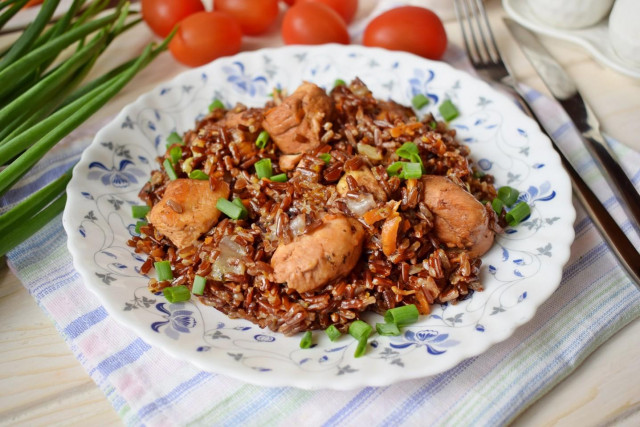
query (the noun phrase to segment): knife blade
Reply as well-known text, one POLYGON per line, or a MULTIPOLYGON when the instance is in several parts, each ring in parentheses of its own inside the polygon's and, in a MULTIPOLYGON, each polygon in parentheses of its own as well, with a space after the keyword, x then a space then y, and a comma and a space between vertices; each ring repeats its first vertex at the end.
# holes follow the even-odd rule
POLYGON ((531 64, 554 97, 561 105, 570 118, 580 134, 585 146, 614 193, 628 217, 632 226, 638 235, 640 235, 640 195, 616 159, 615 155, 601 133, 599 123, 593 111, 582 97, 575 83, 562 67, 541 43, 535 34, 511 19, 503 18, 504 22, 531 64))

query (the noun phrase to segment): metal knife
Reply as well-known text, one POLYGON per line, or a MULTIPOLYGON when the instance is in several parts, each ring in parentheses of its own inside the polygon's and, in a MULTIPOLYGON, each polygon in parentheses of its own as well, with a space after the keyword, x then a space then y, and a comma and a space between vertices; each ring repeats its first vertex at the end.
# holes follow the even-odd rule
POLYGON ((509 30, 536 71, 551 93, 564 109, 578 130, 586 147, 621 204, 637 234, 640 235, 640 196, 632 183, 616 159, 614 154, 600 132, 599 123, 592 110, 580 94, 573 80, 540 42, 536 35, 513 20, 508 18, 503 18, 509 30))

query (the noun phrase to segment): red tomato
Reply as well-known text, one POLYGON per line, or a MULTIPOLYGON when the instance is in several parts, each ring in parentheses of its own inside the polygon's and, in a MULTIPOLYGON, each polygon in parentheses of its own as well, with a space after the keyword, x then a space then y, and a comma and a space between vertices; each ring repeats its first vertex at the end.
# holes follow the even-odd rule
POLYGON ((348 24, 352 21, 357 11, 358 7, 358 0, 293 0, 298 2, 303 1, 313 1, 323 3, 327 5, 337 12, 344 20, 348 24))
POLYGON ((214 5, 214 10, 222 11, 230 14, 240 25, 244 34, 249 35, 258 35, 264 33, 276 21, 279 11, 278 0, 215 0, 214 5))
POLYGON ((297 0, 284 0, 282 1, 288 5, 288 6, 292 6, 295 2, 297 0))
POLYGON ((204 11, 204 7, 201 0, 182 0, 178 1, 172 0, 141 0, 142 13, 142 17, 155 34, 164 38, 171 32, 177 23, 188 16, 197 12, 204 11))
POLYGON ((400 50, 410 52, 429 59, 440 59, 447 47, 447 37, 443 24, 436 14, 429 9, 412 6, 403 6, 388 11, 374 18, 368 25, 364 32, 363 41, 364 46, 374 46, 386 48, 392 50, 400 50))
POLYGON ((285 44, 315 44, 334 43, 349 44, 350 38, 344 21, 339 14, 325 4, 315 2, 299 1, 286 11, 282 24, 281 33, 285 44))
POLYGON ((230 16, 223 12, 212 11, 214 12, 199 12, 189 16, 180 22, 178 31, 169 44, 169 48, 175 59, 184 64, 193 67, 205 64, 223 56, 232 55, 239 52, 242 40, 242 32, 239 24, 230 16))

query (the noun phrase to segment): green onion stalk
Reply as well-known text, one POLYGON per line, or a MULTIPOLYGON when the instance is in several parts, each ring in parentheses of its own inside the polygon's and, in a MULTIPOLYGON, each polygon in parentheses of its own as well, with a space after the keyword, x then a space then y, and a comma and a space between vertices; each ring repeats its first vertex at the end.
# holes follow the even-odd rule
MULTIPOLYGON (((161 53, 166 50, 175 30, 160 44, 149 44, 139 56, 127 61, 89 82, 84 81, 97 60, 113 40, 141 21, 129 19, 129 2, 121 0, 112 11, 105 13, 109 0, 74 0, 68 11, 56 23, 51 23, 52 14, 60 0, 45 0, 35 20, 9 48, 0 53, 0 129, 0 197, 4 194, 62 139, 92 116, 126 86, 135 76, 161 53), (67 58, 59 60, 60 53, 69 48, 76 48, 67 58)), ((0 257, 29 237, 62 211, 66 202, 65 189, 71 177, 70 170, 0 215, 0 257)), ((26 0, 0 0, 0 28, 25 5, 26 0)))
POLYGON ((9 9, 4 12, 0 15, 0 29, 2 29, 7 22, 25 6, 28 0, 20 0, 16 1, 7 1, 2 3, 2 7, 0 10, 4 10, 4 8, 9 7, 9 9))

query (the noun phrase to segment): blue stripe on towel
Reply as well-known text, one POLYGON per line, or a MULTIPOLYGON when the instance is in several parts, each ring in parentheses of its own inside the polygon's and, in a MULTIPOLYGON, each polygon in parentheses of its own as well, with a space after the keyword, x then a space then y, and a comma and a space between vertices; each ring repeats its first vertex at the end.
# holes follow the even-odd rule
POLYGON ((90 312, 85 314, 71 322, 68 326, 64 328, 63 332, 68 338, 72 339, 76 338, 84 332, 103 320, 107 317, 107 313, 105 309, 101 306, 90 312))
MULTIPOLYGON (((182 397, 186 393, 193 390, 193 388, 208 379, 215 377, 214 374, 203 372, 198 372, 195 376, 183 382, 163 396, 144 406, 138 411, 138 416, 142 419, 166 406, 169 403, 182 397)), ((201 396, 201 398, 205 398, 205 396, 201 396)))
POLYGON ((139 338, 134 340, 131 344, 120 351, 113 354, 102 361, 93 369, 88 373, 91 375, 97 371, 105 378, 115 371, 135 361, 151 348, 151 347, 139 338))

